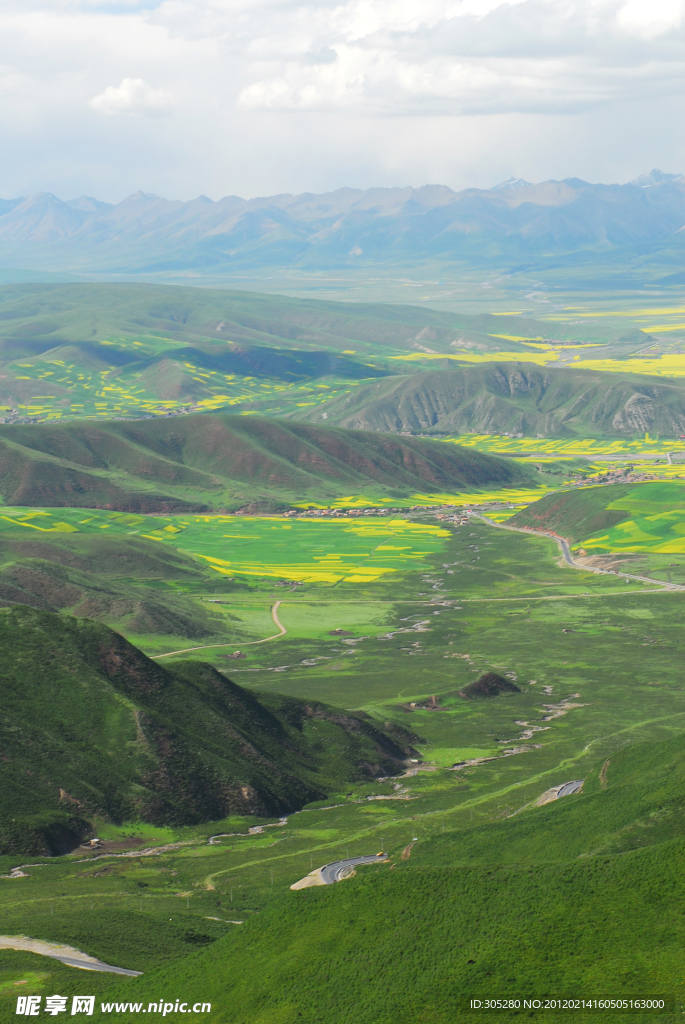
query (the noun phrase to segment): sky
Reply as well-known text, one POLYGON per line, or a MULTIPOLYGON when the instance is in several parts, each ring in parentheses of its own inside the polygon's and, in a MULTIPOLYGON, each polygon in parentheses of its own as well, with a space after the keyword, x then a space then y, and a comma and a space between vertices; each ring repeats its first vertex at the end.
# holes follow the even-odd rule
POLYGON ((327 191, 341 187, 444 184, 454 188, 491 186, 513 175, 532 181, 569 177, 623 183, 653 167, 684 173, 683 94, 685 90, 685 0, 338 0, 3 0, 0 10, 0 196, 7 198, 48 190, 65 199, 87 194, 114 203, 138 189, 176 199, 327 191))

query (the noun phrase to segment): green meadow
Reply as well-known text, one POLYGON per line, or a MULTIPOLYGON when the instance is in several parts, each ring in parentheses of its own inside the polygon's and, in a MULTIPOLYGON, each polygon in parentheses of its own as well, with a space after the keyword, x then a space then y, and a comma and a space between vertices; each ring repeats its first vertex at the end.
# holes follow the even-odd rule
POLYGON ((87 536, 107 530, 108 534, 142 538, 173 546, 200 559, 218 575, 333 583, 342 581, 354 583, 372 581, 385 574, 396 572, 438 551, 449 532, 438 524, 415 522, 399 516, 375 517, 370 520, 286 520, 283 516, 269 517, 207 515, 158 517, 77 509, 41 510, 6 508, 0 511, 0 531, 34 530, 40 534, 81 534, 87 536))
POLYGON ((592 486, 546 496, 515 515, 512 525, 551 530, 569 539, 574 553, 594 564, 620 565, 628 571, 645 574, 666 582, 685 583, 685 481, 667 478, 639 483, 615 483, 604 486, 592 486))
MULTIPOLYGON (((611 811, 601 786, 537 809, 531 805, 548 789, 571 779, 598 779, 603 765, 645 741, 649 750, 683 732, 683 684, 680 676, 682 593, 562 567, 554 541, 502 530, 481 521, 449 529, 426 520, 425 537, 393 571, 358 581, 309 579, 278 586, 275 577, 245 575, 246 585, 217 593, 216 613, 250 618, 253 639, 276 633, 270 614, 273 605, 287 632, 265 643, 242 646, 248 630, 240 625, 242 659, 219 647, 168 659, 168 666, 203 657, 243 686, 365 711, 377 722, 411 727, 424 763, 403 778, 352 784, 285 820, 234 819, 185 829, 156 829, 134 822, 96 822, 97 835, 122 844, 103 855, 82 850, 54 859, 4 858, 3 873, 23 862, 24 877, 0 880, 3 932, 68 943, 110 963, 145 972, 139 980, 79 972, 31 953, 0 953, 0 1007, 13 1019, 16 992, 97 994, 98 1000, 175 999, 209 992, 213 1020, 250 1022, 317 1021, 452 1021, 460 995, 527 989, 611 994, 682 991, 679 917, 663 935, 663 909, 680 898, 679 804, 653 781, 636 803, 630 792, 611 811), (288 887, 321 863, 382 850, 392 859, 328 889, 291 892, 288 887), (465 700, 458 693, 486 670, 513 680, 521 692, 488 700, 465 700), (655 894, 646 909, 625 901, 625 891, 641 890, 652 876, 655 894), (629 925, 631 913, 639 913, 639 931, 629 925)), ((345 532, 346 523, 291 522, 291 531, 273 531, 268 519, 258 525, 261 563, 284 553, 284 539, 320 529, 361 551, 386 539, 345 532)), ((134 518, 59 512, 54 517, 85 532, 58 530, 51 536, 72 543, 89 530, 140 529, 134 518)), ((248 519, 232 519, 233 530, 252 558, 257 542, 248 519)), ((181 536, 168 531, 169 541, 146 540, 155 550, 181 536)))

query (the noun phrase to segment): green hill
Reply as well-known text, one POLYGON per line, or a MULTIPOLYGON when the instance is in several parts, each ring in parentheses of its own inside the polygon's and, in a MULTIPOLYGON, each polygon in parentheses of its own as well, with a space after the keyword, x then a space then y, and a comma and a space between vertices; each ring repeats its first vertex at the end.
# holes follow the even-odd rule
MULTIPOLYGON (((449 354, 451 370, 460 352, 487 356, 502 350, 531 353, 526 338, 600 344, 602 357, 624 356, 644 348, 650 339, 639 329, 609 326, 606 321, 547 322, 520 315, 472 315, 398 304, 329 302, 235 291, 136 284, 33 285, 0 286, 0 416, 3 420, 102 417, 126 418, 162 414, 178 406, 214 409, 239 404, 273 416, 320 404, 324 397, 350 397, 362 381, 368 382, 407 370, 396 356, 449 354)), ((411 366, 421 374, 424 360, 411 366)))
POLYGON ((324 501, 355 493, 397 496, 418 492, 443 493, 489 485, 514 486, 528 482, 531 473, 512 462, 472 450, 421 439, 395 437, 260 418, 217 414, 115 423, 106 422, 0 426, 0 492, 6 505, 101 507, 126 511, 168 513, 237 508, 246 501, 324 501))
MULTIPOLYGON (((384 351, 438 351, 454 353, 455 345, 494 350, 501 348, 503 335, 607 341, 625 333, 611 328, 598 331, 596 324, 547 323, 527 317, 461 314, 430 309, 424 306, 337 302, 294 298, 243 291, 143 284, 17 284, 0 286, 0 350, 7 358, 43 354, 63 345, 80 345, 84 354, 116 366, 130 361, 135 352, 125 347, 123 356, 115 348, 109 353, 97 344, 101 341, 160 339, 169 346, 208 343, 218 358, 226 351, 226 342, 312 351, 342 352, 354 346, 360 354, 380 354, 384 351)), ((646 335, 635 331, 633 341, 645 345, 646 335)), ((517 341, 507 340, 509 350, 524 349, 517 341)))
POLYGON ((208 570, 191 557, 171 547, 138 537, 51 532, 15 528, 5 521, 0 541, 0 605, 22 604, 43 610, 97 619, 127 635, 154 635, 173 636, 200 642, 219 642, 225 638, 225 619, 218 618, 206 603, 194 599, 194 594, 210 588, 229 592, 240 586, 232 582, 207 578, 208 570))
POLYGON ((611 483, 549 494, 520 511, 509 521, 512 525, 553 531, 575 543, 589 541, 598 534, 605 534, 604 540, 615 542, 619 547, 632 544, 636 551, 652 547, 660 542, 674 542, 677 546, 670 549, 674 555, 679 548, 685 505, 685 485, 678 479, 635 483, 611 483), (639 530, 632 530, 629 526, 634 520, 639 530), (613 531, 620 524, 625 524, 623 531, 613 531))
POLYGON ((611 503, 637 491, 637 485, 617 483, 583 488, 549 494, 520 511, 508 521, 508 525, 551 531, 574 543, 599 531, 604 531, 617 524, 630 518, 630 511, 626 509, 609 509, 611 503))
POLYGON ((189 661, 170 670, 150 660, 118 634, 98 623, 17 606, 0 613, 0 640, 4 652, 0 672, 2 719, 0 770, 0 853, 66 852, 87 832, 93 815, 115 822, 137 819, 151 823, 176 825, 223 819, 231 813, 270 815, 287 812, 325 796, 331 788, 350 780, 397 772, 411 750, 412 733, 396 727, 392 737, 378 730, 367 716, 269 694, 252 695, 206 664, 189 661))
MULTIPOLYGON (((685 939, 685 919, 680 909, 685 898, 685 818, 681 804, 685 770, 685 738, 625 747, 591 770, 581 793, 475 828, 421 837, 407 858, 394 857, 391 864, 357 870, 359 876, 338 886, 285 894, 241 928, 184 961, 152 972, 108 994, 108 1000, 155 1001, 161 991, 174 998, 211 1002, 213 1020, 246 1024, 302 1019, 303 1024, 388 1024, 399 1019, 415 1024, 448 1024, 456 1019, 462 998, 589 998, 683 996, 681 945, 685 939)), ((659 1015, 606 1012, 601 1017, 607 1021, 660 1019, 659 1015)), ((520 1012, 480 1013, 486 1021, 520 1019, 520 1012)))
POLYGON ((296 409, 287 415, 300 420, 323 421, 343 427, 364 430, 458 433, 470 430, 492 434, 519 433, 557 437, 631 436, 648 432, 674 437, 685 432, 685 380, 585 370, 542 368, 529 364, 491 362, 468 366, 447 366, 409 376, 393 377, 365 384, 310 408, 296 409))
POLYGON ((589 560, 588 564, 610 569, 624 569, 643 577, 683 584, 682 568, 685 551, 685 483, 680 479, 605 484, 549 495, 517 513, 510 521, 512 525, 554 532, 568 539, 577 558, 589 560))

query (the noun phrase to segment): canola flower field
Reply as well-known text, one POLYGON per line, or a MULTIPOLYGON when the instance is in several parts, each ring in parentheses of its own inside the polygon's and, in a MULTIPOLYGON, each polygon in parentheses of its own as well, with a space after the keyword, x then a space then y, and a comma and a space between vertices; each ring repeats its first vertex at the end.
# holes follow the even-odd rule
POLYGON ((410 566, 419 567, 425 557, 440 551, 450 532, 438 525, 413 522, 397 515, 365 521, 331 520, 285 520, 281 517, 265 517, 206 515, 158 517, 78 509, 21 509, 13 507, 0 509, 0 531, 18 528, 61 534, 109 530, 128 536, 137 536, 172 545, 204 562, 208 569, 223 577, 273 578, 291 581, 327 583, 367 583, 410 566))
POLYGON ((448 442, 494 454, 503 452, 519 455, 523 458, 532 456, 551 457, 556 459, 587 458, 598 458, 623 460, 632 456, 643 458, 666 458, 669 453, 685 452, 685 438, 676 440, 660 440, 651 438, 647 435, 641 439, 620 438, 616 439, 569 438, 559 439, 516 437, 505 435, 465 434, 441 439, 448 442))
POLYGON ((442 493, 415 493, 405 499, 382 498, 359 495, 344 496, 327 505, 319 504, 309 501, 294 505, 303 509, 335 510, 342 509, 382 508, 382 506, 419 508, 423 506, 432 506, 442 505, 463 508, 493 502, 503 503, 517 509, 540 499, 553 488, 541 485, 537 487, 504 488, 473 490, 466 492, 442 493))
POLYGON ((144 372, 124 372, 111 368, 96 370, 59 360, 36 361, 30 363, 25 361, 13 363, 10 367, 17 381, 32 381, 53 385, 69 393, 66 401, 63 393, 33 396, 22 402, 0 403, 0 418, 15 409, 22 415, 47 420, 86 418, 138 417, 142 415, 163 415, 178 411, 210 412, 247 403, 269 401, 271 414, 281 410, 270 407, 284 399, 288 409, 313 405, 349 391, 361 382, 327 378, 326 382, 281 382, 276 380, 203 370, 185 361, 179 369, 196 391, 196 398, 179 400, 163 396, 180 393, 178 385, 159 376, 152 377, 144 372))
POLYGON ((606 505, 606 510, 630 512, 631 517, 607 529, 595 533, 574 545, 573 550, 590 555, 613 553, 640 553, 658 555, 685 555, 685 486, 679 483, 665 481, 639 484, 626 495, 606 505))
POLYGON ((453 353, 411 353, 393 356, 395 360, 411 362, 419 361, 452 359, 461 362, 481 363, 494 362, 528 362, 541 366, 559 363, 564 353, 571 350, 575 353, 570 360, 563 359, 563 365, 578 369, 678 377, 685 376, 685 353, 672 352, 622 359, 583 357, 577 349, 602 349, 602 345, 569 346, 565 345, 554 346, 543 342, 535 343, 514 337, 510 338, 530 346, 530 351, 509 351, 505 350, 480 354, 466 350, 453 353))

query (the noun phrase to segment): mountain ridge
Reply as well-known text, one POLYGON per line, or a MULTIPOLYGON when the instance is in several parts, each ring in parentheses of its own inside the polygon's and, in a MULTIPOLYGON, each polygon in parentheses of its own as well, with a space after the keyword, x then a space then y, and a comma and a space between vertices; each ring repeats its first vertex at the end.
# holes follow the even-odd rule
POLYGON ((530 483, 530 472, 505 459, 430 440, 351 431, 291 421, 221 413, 129 422, 93 421, 0 426, 0 486, 4 504, 55 507, 98 507, 134 512, 167 514, 237 509, 246 501, 328 501, 354 492, 399 497, 418 492, 443 493, 487 485, 512 486, 530 483))
POLYGON ((341 188, 325 194, 286 194, 248 199, 229 195, 215 202, 202 196, 190 201, 169 200, 139 191, 114 205, 86 196, 64 202, 50 192, 0 201, 0 258, 27 260, 36 267, 52 266, 59 255, 62 269, 84 272, 150 272, 284 265, 354 266, 379 259, 412 259, 460 254, 476 258, 485 244, 489 258, 496 251, 523 256, 551 249, 556 252, 660 242, 677 233, 685 223, 685 177, 655 170, 627 184, 594 184, 573 178, 531 184, 517 179, 487 189, 469 188, 456 192, 442 185, 362 189, 341 188))
POLYGON ((328 400, 311 409, 297 409, 284 417, 311 422, 325 422, 348 429, 409 432, 462 433, 469 431, 494 434, 514 433, 560 437, 604 435, 622 437, 653 432, 672 437, 685 433, 685 383, 681 379, 580 369, 540 367, 526 363, 490 362, 476 365, 448 366, 408 376, 386 377, 375 383, 365 383, 348 393, 328 400))
POLYGON ((19 606, 0 612, 0 634, 6 654, 0 672, 3 713, 0 766, 0 853, 60 853, 78 844, 94 814, 116 822, 136 819, 159 824, 187 824, 221 819, 233 813, 267 816, 291 811, 325 796, 338 783, 401 771, 405 758, 415 753, 409 742, 419 738, 401 727, 387 726, 392 736, 378 729, 368 715, 272 694, 255 694, 238 686, 211 665, 195 661, 169 667, 152 661, 121 636, 100 623, 19 606))

